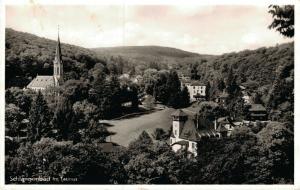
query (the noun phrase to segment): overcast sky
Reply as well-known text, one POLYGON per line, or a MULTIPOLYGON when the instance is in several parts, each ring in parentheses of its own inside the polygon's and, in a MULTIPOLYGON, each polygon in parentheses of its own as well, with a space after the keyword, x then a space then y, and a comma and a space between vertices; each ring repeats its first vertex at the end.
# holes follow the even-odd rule
POLYGON ((27 6, 6 6, 6 27, 12 28, 16 30, 35 34, 42 37, 53 39, 57 39, 57 25, 60 25, 60 36, 62 42, 90 48, 129 45, 155 45, 173 47, 203 54, 219 54, 248 49, 255 49, 264 46, 272 46, 292 40, 286 39, 273 30, 270 30, 266 27, 271 23, 272 19, 266 6, 203 6, 199 5, 185 6, 166 6, 162 5, 156 6, 119 5, 107 6, 102 5, 92 6, 27 6))

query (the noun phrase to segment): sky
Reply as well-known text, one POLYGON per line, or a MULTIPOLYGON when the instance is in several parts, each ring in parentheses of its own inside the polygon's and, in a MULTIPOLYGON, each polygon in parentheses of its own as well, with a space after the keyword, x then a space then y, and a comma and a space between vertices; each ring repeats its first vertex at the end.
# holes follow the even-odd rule
POLYGON ((98 5, 94 6, 88 5, 22 5, 6 6, 6 27, 19 31, 31 33, 39 36, 55 40, 57 39, 58 25, 59 27, 60 38, 62 42, 89 48, 102 47, 155 45, 171 47, 202 54, 220 54, 249 49, 255 49, 264 46, 274 46, 277 44, 288 42, 293 40, 284 37, 274 30, 268 29, 268 25, 272 22, 272 18, 268 11, 268 6, 232 5, 185 5, 98 5))

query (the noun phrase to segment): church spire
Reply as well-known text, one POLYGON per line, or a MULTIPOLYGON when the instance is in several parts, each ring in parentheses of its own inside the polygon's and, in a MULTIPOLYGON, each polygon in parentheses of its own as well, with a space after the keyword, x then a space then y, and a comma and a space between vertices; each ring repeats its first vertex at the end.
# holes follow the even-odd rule
POLYGON ((59 31, 59 25, 58 28, 58 37, 56 49, 56 53, 55 58, 57 61, 57 62, 61 62, 62 61, 61 48, 60 44, 59 31))
POLYGON ((56 51, 55 57, 53 63, 53 67, 54 71, 53 74, 55 82, 55 86, 58 86, 62 84, 63 82, 63 64, 62 59, 61 48, 59 34, 59 27, 58 30, 58 38, 57 42, 56 51))

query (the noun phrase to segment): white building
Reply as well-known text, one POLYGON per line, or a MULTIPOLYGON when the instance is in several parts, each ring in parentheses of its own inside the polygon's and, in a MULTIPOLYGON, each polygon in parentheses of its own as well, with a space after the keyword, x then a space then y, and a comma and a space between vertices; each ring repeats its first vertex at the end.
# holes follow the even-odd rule
POLYGON ((206 86, 200 82, 198 81, 194 81, 188 84, 187 85, 188 90, 190 95, 190 101, 192 102, 197 100, 201 98, 205 98, 206 94, 206 86))
POLYGON ((196 119, 197 117, 196 115, 190 116, 180 109, 179 109, 172 114, 173 121, 172 126, 172 132, 170 138, 170 145, 172 146, 172 150, 176 152, 180 150, 184 150, 193 155, 193 156, 197 156, 197 143, 203 138, 220 137, 220 133, 217 132, 216 127, 216 122, 208 121, 210 120, 200 119, 196 119))

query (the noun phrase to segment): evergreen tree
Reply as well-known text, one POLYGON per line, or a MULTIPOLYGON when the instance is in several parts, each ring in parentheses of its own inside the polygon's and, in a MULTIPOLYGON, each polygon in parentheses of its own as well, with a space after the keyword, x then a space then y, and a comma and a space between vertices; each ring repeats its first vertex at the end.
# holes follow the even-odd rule
POLYGON ((80 119, 75 117, 75 115, 73 111, 71 102, 67 99, 65 98, 61 98, 58 104, 56 111, 55 110, 53 121, 52 120, 53 128, 58 132, 55 136, 56 139, 61 140, 72 140, 74 135, 76 135, 76 131, 77 132, 79 127, 76 123, 76 119, 80 119))
POLYGON ((211 97, 210 96, 210 90, 211 86, 209 81, 208 83, 207 81, 206 86, 205 92, 206 100, 209 101, 211 97))
POLYGON ((185 85, 180 94, 180 107, 185 107, 189 106, 190 100, 190 96, 188 90, 188 89, 185 85))
POLYGON ((50 122, 52 118, 49 109, 45 100, 41 92, 39 91, 36 98, 32 103, 32 105, 29 114, 29 129, 28 131, 29 135, 28 135, 30 140, 32 141, 36 141, 40 139, 42 138, 40 137, 47 137, 51 135, 51 128, 50 122))
POLYGON ((219 91, 223 91, 224 90, 226 86, 223 79, 218 79, 217 82, 217 86, 219 91))
POLYGON ((175 70, 171 70, 168 78, 167 81, 166 85, 169 93, 168 104, 170 106, 175 107, 177 106, 178 108, 178 101, 180 97, 181 86, 179 78, 176 71, 175 70))

